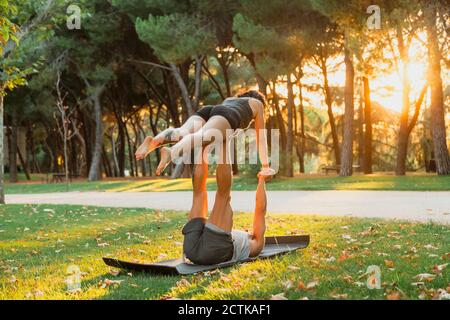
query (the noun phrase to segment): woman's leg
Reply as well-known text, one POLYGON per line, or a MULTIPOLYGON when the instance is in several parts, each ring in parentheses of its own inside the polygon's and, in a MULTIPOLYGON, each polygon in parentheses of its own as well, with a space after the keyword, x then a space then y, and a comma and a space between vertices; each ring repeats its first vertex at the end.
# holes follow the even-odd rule
POLYGON ((159 176, 162 172, 172 160, 180 157, 181 155, 189 152, 196 147, 203 147, 207 146, 213 142, 217 142, 218 143, 226 140, 227 130, 231 129, 229 122, 223 116, 213 116, 208 120, 200 130, 186 135, 177 143, 170 148, 166 147, 161 149, 161 160, 156 170, 156 174, 159 176))
POLYGON ((140 160, 144 158, 150 153, 161 145, 164 144, 178 141, 182 138, 187 135, 195 132, 199 130, 205 124, 205 120, 201 117, 197 115, 192 115, 194 116, 189 117, 185 123, 181 127, 177 128, 168 128, 158 134, 154 137, 148 136, 144 139, 144 141, 141 145, 137 150, 135 154, 137 160, 140 160))

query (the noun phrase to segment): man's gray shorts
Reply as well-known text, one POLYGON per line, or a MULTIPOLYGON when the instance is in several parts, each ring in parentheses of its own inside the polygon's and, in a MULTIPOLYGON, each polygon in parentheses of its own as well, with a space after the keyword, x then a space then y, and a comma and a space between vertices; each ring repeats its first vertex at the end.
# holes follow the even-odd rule
POLYGON ((183 251, 186 257, 192 262, 199 265, 211 265, 221 263, 232 259, 234 250, 231 233, 224 232, 215 228, 205 227, 206 219, 202 218, 194 218, 185 225, 182 232, 184 236, 183 251))

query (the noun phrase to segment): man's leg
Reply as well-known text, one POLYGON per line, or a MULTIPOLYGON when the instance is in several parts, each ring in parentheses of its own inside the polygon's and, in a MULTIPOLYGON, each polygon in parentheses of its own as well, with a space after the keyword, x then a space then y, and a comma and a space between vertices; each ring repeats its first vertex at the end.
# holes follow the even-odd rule
POLYGON ((258 255, 263 250, 265 242, 264 236, 266 229, 265 217, 267 209, 267 200, 265 188, 265 182, 266 176, 259 175, 258 178, 259 179, 256 194, 256 200, 254 216, 253 221, 253 233, 252 237, 250 241, 250 257, 254 257, 258 255))
POLYGON ((207 191, 206 184, 208 176, 208 165, 206 156, 203 150, 196 156, 203 157, 202 161, 196 161, 193 167, 192 183, 193 185, 193 200, 191 210, 188 217, 188 221, 194 218, 207 218, 208 208, 207 195, 207 191))
POLYGON ((230 205, 232 180, 232 168, 229 157, 227 142, 222 143, 222 149, 219 156, 221 157, 216 169, 216 176, 217 188, 214 205, 208 221, 225 231, 230 232, 233 226, 233 212, 230 205))

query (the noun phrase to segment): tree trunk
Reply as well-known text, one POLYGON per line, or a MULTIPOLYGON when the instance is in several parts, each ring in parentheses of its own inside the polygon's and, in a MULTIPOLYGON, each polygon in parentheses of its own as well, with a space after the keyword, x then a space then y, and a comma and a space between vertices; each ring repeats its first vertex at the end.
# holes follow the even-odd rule
POLYGON ((19 147, 17 147, 17 151, 21 165, 22 167, 27 180, 30 181, 31 179, 30 172, 29 174, 28 166, 26 160, 22 155, 19 147))
POLYGON ((398 136, 397 157, 396 167, 395 171, 396 175, 405 175, 406 171, 406 163, 408 144, 409 137, 408 132, 409 111, 410 105, 410 83, 408 75, 408 66, 409 64, 408 49, 405 44, 403 39, 402 30, 399 28, 397 31, 398 46, 401 57, 403 63, 402 78, 403 83, 402 102, 402 109, 400 117, 400 123, 398 136))
POLYGON ((285 154, 286 158, 286 163, 285 172, 287 177, 293 177, 293 158, 292 154, 293 150, 293 112, 292 112, 294 104, 293 84, 291 80, 291 76, 289 73, 287 76, 287 84, 288 96, 287 107, 288 127, 286 145, 287 153, 285 154))
POLYGON ((10 139, 8 147, 9 151, 9 181, 10 183, 14 183, 18 182, 17 171, 17 110, 15 107, 12 112, 12 116, 10 130, 10 139))
POLYGON ((5 204, 4 189, 4 129, 3 120, 4 112, 4 108, 3 101, 4 103, 4 98, 2 93, 3 85, 4 84, 0 83, 0 135, 0 204, 5 204))
POLYGON ((107 177, 111 177, 113 176, 112 174, 113 172, 110 163, 109 159, 108 159, 106 151, 104 145, 102 145, 102 163, 104 170, 105 173, 107 177))
POLYGON ((371 117, 372 111, 371 107, 370 92, 369 81, 367 77, 363 77, 364 95, 364 121, 365 125, 364 142, 364 164, 363 169, 365 174, 370 174, 373 172, 372 169, 372 121, 371 117))
POLYGON ((88 176, 88 181, 96 181, 101 180, 102 177, 100 163, 101 165, 103 133, 102 112, 101 104, 100 100, 101 90, 97 90, 92 97, 94 105, 95 125, 96 125, 95 130, 95 140, 93 154, 88 176))
POLYGON ((111 141, 112 156, 114 167, 114 176, 120 176, 120 172, 121 172, 118 159, 117 158, 116 145, 113 133, 113 131, 111 131, 110 141, 111 141))
POLYGON ((118 165, 118 176, 123 177, 124 177, 125 163, 125 145, 126 147, 125 135, 124 130, 125 132, 125 125, 122 120, 120 116, 117 115, 118 126, 118 130, 119 146, 117 153, 118 153, 117 157, 118 165))
POLYGON ((29 124, 29 150, 31 157, 31 166, 30 164, 31 169, 31 173, 41 173, 40 170, 40 168, 37 162, 36 157, 35 146, 34 141, 33 130, 31 124, 29 124))
POLYGON ((305 137, 305 117, 303 99, 303 90, 301 81, 299 79, 299 93, 300 105, 299 109, 300 115, 300 134, 301 138, 300 142, 301 152, 299 155, 300 169, 300 173, 305 173, 304 157, 305 153, 306 142, 305 137))
POLYGON ((358 119, 357 123, 358 127, 358 163, 362 171, 363 169, 364 171, 364 141, 365 137, 364 130, 364 109, 363 88, 362 83, 361 81, 360 95, 358 111, 358 119))
POLYGON ((450 175, 450 158, 446 140, 446 133, 445 116, 443 96, 443 90, 441 74, 441 54, 438 42, 436 26, 436 9, 435 5, 430 3, 426 10, 427 23, 428 45, 429 66, 428 75, 431 92, 431 102, 430 106, 431 116, 431 127, 434 153, 436 164, 436 170, 438 175, 450 175))
POLYGON ((124 126, 124 130, 126 137, 126 138, 128 145, 128 152, 130 167, 130 175, 133 176, 138 176, 136 160, 134 156, 135 152, 135 151, 131 142, 131 139, 129 135, 126 125, 124 126))
POLYGON ((187 115, 190 116, 194 113, 194 111, 189 95, 187 87, 181 76, 180 72, 178 68, 174 63, 170 64, 170 65, 172 73, 176 81, 181 92, 181 95, 187 111, 187 115))
POLYGON ((344 95, 345 103, 344 126, 344 132, 343 136, 342 149, 341 161, 340 176, 352 176, 353 167, 352 169, 353 162, 353 148, 354 126, 354 71, 352 54, 346 47, 345 52, 346 78, 345 83, 345 97, 344 95))
POLYGON ((198 55, 200 56, 196 56, 195 73, 195 79, 194 100, 194 104, 193 106, 194 110, 197 110, 199 106, 201 91, 201 79, 202 81, 201 74, 204 57, 203 55, 198 55))
POLYGON ((332 107, 332 98, 328 80, 328 72, 326 64, 326 61, 322 60, 321 68, 324 80, 324 85, 325 100, 327 107, 327 112, 329 120, 331 131, 333 143, 333 147, 335 156, 336 165, 341 165, 341 155, 338 137, 336 125, 332 107))

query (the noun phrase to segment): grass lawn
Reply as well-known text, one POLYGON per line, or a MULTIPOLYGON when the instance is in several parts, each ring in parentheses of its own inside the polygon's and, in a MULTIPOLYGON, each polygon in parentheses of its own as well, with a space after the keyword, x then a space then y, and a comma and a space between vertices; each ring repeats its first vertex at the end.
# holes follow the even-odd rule
MULTIPOLYGON (((138 209, 115 209, 77 206, 23 205, 7 205, 0 207, 0 299, 159 299, 172 297, 181 298, 211 299, 256 298, 269 299, 275 295, 292 299, 414 299, 430 299, 450 290, 450 267, 445 268, 450 261, 450 227, 442 225, 395 222, 374 219, 334 218, 308 216, 268 215, 268 235, 279 235, 309 233, 312 240, 309 248, 275 259, 250 263, 215 272, 184 277, 169 277, 118 273, 101 263, 101 257, 107 255, 130 259, 152 261, 178 257, 181 252, 181 230, 187 213, 138 209), (71 265, 79 266, 82 273, 82 290, 78 293, 67 293, 65 281, 67 268, 71 265), (378 265, 381 269, 382 288, 370 290, 366 287, 366 270, 369 265, 378 265)), ((236 214, 235 225, 242 228, 250 225, 251 214, 236 214)))
MULTIPOLYGON (((307 175, 291 178, 277 178, 267 184, 267 190, 392 190, 441 191, 450 190, 450 176, 420 175, 414 175, 398 177, 391 175, 372 175, 366 176, 360 175, 349 177, 327 176, 316 176, 307 175)), ((178 179, 174 180, 166 179, 125 179, 108 180, 97 182, 77 181, 72 183, 70 187, 70 191, 98 191, 121 192, 129 191, 136 192, 169 191, 174 191, 191 190, 191 179, 178 179)), ((28 183, 8 184, 5 185, 5 190, 7 194, 30 193, 62 192, 66 191, 65 183, 28 183)), ((256 190, 256 178, 240 177, 235 177, 233 184, 233 190, 256 190)), ((215 190, 215 177, 208 178, 208 190, 215 190)))

